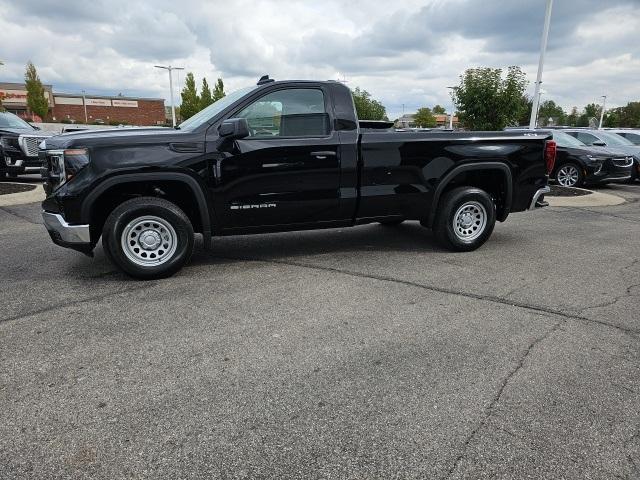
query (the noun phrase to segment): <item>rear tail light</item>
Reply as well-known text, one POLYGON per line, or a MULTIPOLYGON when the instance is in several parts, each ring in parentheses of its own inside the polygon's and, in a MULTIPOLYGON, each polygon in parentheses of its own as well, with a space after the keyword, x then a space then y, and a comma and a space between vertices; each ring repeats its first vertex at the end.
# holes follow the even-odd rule
POLYGON ((552 140, 547 140, 545 146, 545 151, 544 155, 546 166, 547 174, 550 175, 553 170, 555 164, 556 154, 556 142, 552 140))

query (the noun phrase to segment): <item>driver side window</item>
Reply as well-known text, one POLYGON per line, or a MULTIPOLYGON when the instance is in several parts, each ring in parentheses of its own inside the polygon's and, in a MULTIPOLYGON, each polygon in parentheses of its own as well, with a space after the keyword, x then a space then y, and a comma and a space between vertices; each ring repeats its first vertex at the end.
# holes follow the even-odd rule
POLYGON ((322 91, 318 89, 304 89, 300 88, 280 90, 270 93, 262 97, 244 109, 235 116, 239 118, 247 118, 251 138, 291 137, 302 137, 325 136, 329 133, 329 120, 325 109, 324 96, 322 91))

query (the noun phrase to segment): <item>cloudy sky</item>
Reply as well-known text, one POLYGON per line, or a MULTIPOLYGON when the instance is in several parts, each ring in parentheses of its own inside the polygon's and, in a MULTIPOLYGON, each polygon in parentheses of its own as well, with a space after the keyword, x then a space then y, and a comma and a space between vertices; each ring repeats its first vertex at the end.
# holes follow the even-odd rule
MULTIPOLYGON (((21 81, 26 61, 33 60, 44 83, 54 84, 54 91, 131 95, 169 98, 167 73, 153 68, 153 64, 173 64, 194 72, 198 82, 206 75, 211 85, 217 76, 223 78, 228 91, 252 83, 265 72, 275 79, 345 79, 350 87, 361 86, 383 102, 392 118, 421 106, 451 105, 446 86, 458 84, 459 76, 468 67, 521 65, 527 74, 533 92, 545 6, 545 0, 395 0, 391 2, 339 1, 317 1, 173 0, 0 0, 0 62, 0 81, 21 81)), ((543 82, 544 99, 552 99, 566 108, 600 100, 600 95, 608 94, 608 104, 614 106, 640 99, 640 0, 555 0, 543 82)), ((177 80, 181 89, 184 73, 177 80)))

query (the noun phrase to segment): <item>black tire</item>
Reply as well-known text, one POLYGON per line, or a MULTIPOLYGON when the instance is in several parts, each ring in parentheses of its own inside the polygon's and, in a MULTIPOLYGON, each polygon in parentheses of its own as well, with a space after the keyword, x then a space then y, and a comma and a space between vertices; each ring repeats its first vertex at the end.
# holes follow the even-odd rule
POLYGON ((379 221, 378 223, 385 226, 396 226, 401 224, 406 220, 402 219, 395 219, 393 220, 387 220, 379 221))
POLYGON ((572 162, 568 162, 562 164, 557 167, 554 174, 554 178, 557 184, 563 186, 580 188, 584 186, 585 180, 583 169, 577 164, 572 162), (563 181, 558 177, 562 175, 563 169, 569 169, 577 175, 576 177, 575 183, 569 184, 565 181, 563 181))
POLYGON ((153 279, 169 277, 181 269, 191 259, 194 243, 194 233, 192 225, 186 214, 174 204, 166 200, 154 197, 140 197, 126 201, 114 209, 105 222, 102 234, 103 247, 108 258, 118 267, 130 276, 141 279, 153 279), (142 247, 143 238, 155 240, 159 242, 152 248, 142 247), (130 246, 123 246, 123 233, 129 238, 130 246), (135 228, 136 223, 141 224, 135 228))
POLYGON ((437 215, 434 223, 433 230, 436 238, 443 247, 455 251, 472 251, 483 245, 490 236, 494 228, 496 220, 495 204, 488 193, 478 188, 472 187, 460 187, 447 192, 439 202, 437 215), (460 223, 454 230, 454 222, 457 214, 465 223, 460 223))

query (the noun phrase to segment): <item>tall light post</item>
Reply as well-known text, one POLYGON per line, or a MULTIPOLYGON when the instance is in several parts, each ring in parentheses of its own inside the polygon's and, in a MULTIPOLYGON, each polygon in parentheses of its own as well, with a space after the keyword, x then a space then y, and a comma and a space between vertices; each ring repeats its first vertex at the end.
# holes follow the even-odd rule
MULTIPOLYGON (((449 116, 449 130, 453 130, 453 114, 454 116, 455 105, 452 96, 451 112, 449 116)), ((452 86, 448 86, 447 89, 449 89, 453 91, 456 87, 452 86)))
POLYGON ((165 66, 155 65, 155 68, 166 69, 169 73, 170 95, 171 108, 172 114, 172 126, 174 127, 176 126, 176 122, 175 109, 173 92, 172 73, 173 70, 184 70, 184 67, 179 67, 165 66))
POLYGON ((539 110, 541 103, 541 97, 542 95, 547 93, 544 89, 540 89, 538 95, 538 99, 536 113, 535 121, 534 125, 537 129, 539 122, 539 110))
POLYGON ((533 103, 531 112, 529 128, 534 129, 535 127, 537 112, 539 105, 539 93, 542 81, 542 75, 544 64, 544 60, 548 39, 548 38, 553 0, 547 0, 545 18, 543 32, 541 42, 540 55, 536 81, 535 84, 535 92, 533 98, 533 103))
POLYGON ((600 98, 603 98, 602 106, 598 129, 602 129, 603 120, 605 109, 607 95, 604 95, 600 98))
POLYGON ((82 90, 83 98, 83 103, 85 120, 85 124, 88 124, 87 108, 86 103, 86 99, 85 90, 82 90))

